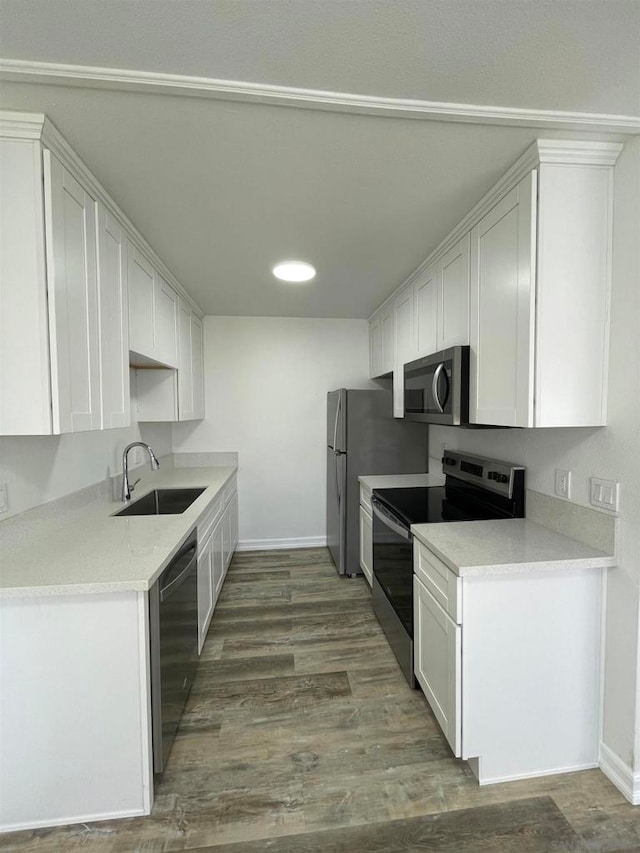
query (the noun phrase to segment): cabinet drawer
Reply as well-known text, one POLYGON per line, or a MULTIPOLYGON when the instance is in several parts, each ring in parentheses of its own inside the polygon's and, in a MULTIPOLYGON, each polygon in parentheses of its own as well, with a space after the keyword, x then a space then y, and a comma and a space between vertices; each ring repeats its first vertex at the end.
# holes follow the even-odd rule
POLYGON ((436 600, 456 623, 461 624, 462 620, 462 586, 461 579, 450 569, 432 552, 416 538, 414 538, 414 569, 415 573, 436 600))
POLYGON ((216 522, 222 513, 223 509, 223 495, 219 493, 198 522, 198 551, 200 554, 207 543, 214 526, 216 522))
POLYGON ((372 514, 371 498, 372 492, 368 487, 361 485, 360 490, 360 504, 366 511, 371 517, 372 514))

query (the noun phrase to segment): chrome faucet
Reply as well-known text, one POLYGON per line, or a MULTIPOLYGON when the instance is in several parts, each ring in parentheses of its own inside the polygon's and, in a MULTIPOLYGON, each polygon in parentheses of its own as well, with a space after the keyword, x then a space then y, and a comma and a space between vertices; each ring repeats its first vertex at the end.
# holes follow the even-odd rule
POLYGON ((133 442, 126 446, 123 452, 123 471, 122 494, 122 500, 126 501, 130 500, 132 491, 134 490, 135 486, 140 480, 140 477, 132 484, 129 483, 128 470, 128 452, 133 448, 139 446, 146 449, 150 458, 151 470, 158 470, 160 466, 158 460, 150 446, 142 441, 133 442))

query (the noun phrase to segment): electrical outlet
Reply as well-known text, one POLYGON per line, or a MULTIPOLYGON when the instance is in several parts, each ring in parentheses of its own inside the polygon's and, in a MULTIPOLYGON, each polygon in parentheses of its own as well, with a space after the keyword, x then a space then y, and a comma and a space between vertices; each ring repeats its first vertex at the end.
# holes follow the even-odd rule
POLYGON ((133 454, 132 452, 133 460, 132 458, 133 467, 136 467, 142 464, 143 461, 142 456, 142 448, 138 447, 133 448, 133 454))
POLYGON ((555 492, 557 496, 567 500, 570 498, 571 490, 571 470, 555 469, 555 492))
POLYGON ((7 483, 0 483, 0 513, 4 513, 8 511, 9 507, 7 483))
POLYGON ((590 501, 592 505, 612 511, 618 511, 619 493, 619 482, 593 477, 590 480, 590 501))

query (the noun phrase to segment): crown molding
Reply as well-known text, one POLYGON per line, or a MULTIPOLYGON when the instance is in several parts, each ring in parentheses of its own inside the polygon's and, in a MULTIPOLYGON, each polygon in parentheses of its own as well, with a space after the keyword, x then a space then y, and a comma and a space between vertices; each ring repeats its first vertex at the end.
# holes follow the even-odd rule
POLYGON ((0 80, 170 95, 177 95, 293 107, 376 116, 498 125, 535 127, 595 133, 640 134, 640 116, 528 109, 382 97, 170 74, 21 60, 0 59, 0 80))
POLYGON ((550 165, 559 165, 571 167, 588 166, 612 168, 624 147, 622 143, 581 140, 570 140, 536 139, 501 178, 438 245, 429 254, 426 258, 385 300, 373 313, 369 319, 369 323, 386 311, 404 289, 411 286, 456 243, 479 222, 488 211, 498 202, 533 169, 550 165))

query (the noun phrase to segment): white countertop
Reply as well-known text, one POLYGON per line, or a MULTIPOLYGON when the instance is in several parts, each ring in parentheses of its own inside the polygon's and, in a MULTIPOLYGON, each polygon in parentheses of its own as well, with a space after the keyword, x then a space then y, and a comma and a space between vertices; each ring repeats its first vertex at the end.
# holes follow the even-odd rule
POLYGON ((444 485, 445 479, 444 475, 423 473, 424 474, 383 475, 359 476, 358 478, 361 484, 371 489, 394 488, 427 487, 444 485))
POLYGON ((459 576, 478 576, 495 574, 518 573, 567 568, 602 568, 616 565, 616 558, 527 519, 509 519, 505 520, 425 524, 413 525, 411 529, 414 535, 459 576))
POLYGON ((132 500, 137 500, 152 489, 162 487, 206 487, 206 491, 181 515, 112 517, 124 504, 119 501, 97 500, 47 519, 35 519, 28 528, 28 540, 0 549, 0 598, 18 598, 69 594, 114 592, 126 590, 145 591, 150 588, 188 534, 207 511, 211 502, 237 470, 235 466, 199 468, 195 467, 163 468, 155 472, 146 472, 137 487, 132 500))

